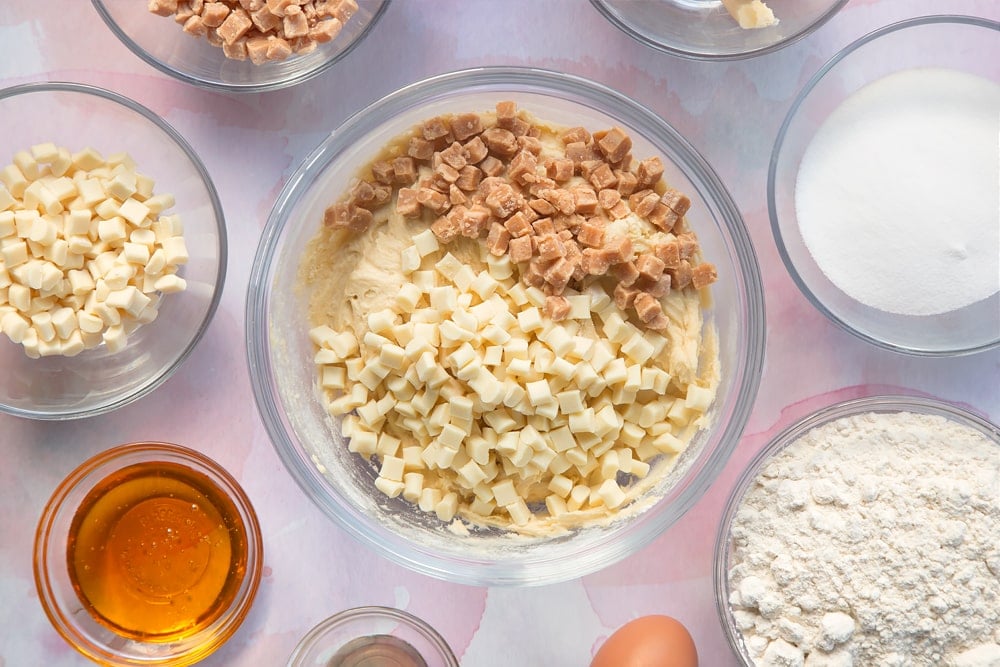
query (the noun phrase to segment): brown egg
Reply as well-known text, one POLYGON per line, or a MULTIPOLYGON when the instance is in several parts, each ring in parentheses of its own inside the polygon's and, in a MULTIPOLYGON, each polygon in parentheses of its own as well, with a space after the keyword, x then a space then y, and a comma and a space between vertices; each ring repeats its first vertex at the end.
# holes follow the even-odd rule
POLYGON ((693 639, 685 627, 676 619, 663 615, 652 615, 638 618, 625 624, 611 635, 600 648, 592 660, 591 667, 698 667, 697 651, 693 639))

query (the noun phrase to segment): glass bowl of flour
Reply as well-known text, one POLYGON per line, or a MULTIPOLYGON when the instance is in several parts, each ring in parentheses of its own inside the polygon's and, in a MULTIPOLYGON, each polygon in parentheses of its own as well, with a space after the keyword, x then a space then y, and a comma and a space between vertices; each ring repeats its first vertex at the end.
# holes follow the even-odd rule
POLYGON ((930 16, 900 22, 873 32, 842 50, 815 74, 795 100, 779 132, 769 166, 768 203, 774 237, 783 260, 796 284, 810 301, 833 322, 869 342, 899 352, 930 356, 973 353, 1000 345, 1000 164, 996 159, 1000 119, 1000 23, 972 17, 930 16))
POLYGON ((923 667, 995 665, 1000 653, 1000 428, 975 415, 935 399, 884 396, 856 399, 822 409, 783 431, 751 461, 728 501, 718 535, 715 557, 715 586, 718 612, 734 653, 748 666, 805 665, 900 665, 923 667))

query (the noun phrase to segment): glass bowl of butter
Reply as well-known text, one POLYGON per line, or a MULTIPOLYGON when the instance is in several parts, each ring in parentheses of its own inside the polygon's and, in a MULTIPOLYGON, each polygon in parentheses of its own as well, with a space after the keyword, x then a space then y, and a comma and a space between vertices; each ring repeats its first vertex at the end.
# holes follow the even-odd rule
POLYGON ((846 4, 847 0, 659 0, 654 2, 630 0, 591 0, 594 7, 620 29, 643 44, 674 55, 698 60, 731 60, 766 54, 786 46, 811 33, 828 20, 846 4))
POLYGON ((0 116, 8 130, 0 140, 0 321, 0 412, 35 419, 62 420, 103 414, 146 396, 175 372, 204 334, 220 299, 226 271, 227 237, 222 207, 209 174, 190 144, 156 113, 111 91, 79 84, 54 82, 20 85, 0 91, 0 116))
POLYGON ((442 579, 477 585, 529 585, 572 579, 620 560, 648 543, 684 514, 710 485, 740 437, 761 373, 764 327, 760 278, 751 242, 730 195, 706 162, 663 119, 614 91, 576 76, 518 68, 482 68, 438 76, 403 88, 351 118, 305 160, 276 201, 254 260, 247 302, 247 342, 252 383, 265 426, 287 469, 311 498, 350 534, 395 562, 442 579))

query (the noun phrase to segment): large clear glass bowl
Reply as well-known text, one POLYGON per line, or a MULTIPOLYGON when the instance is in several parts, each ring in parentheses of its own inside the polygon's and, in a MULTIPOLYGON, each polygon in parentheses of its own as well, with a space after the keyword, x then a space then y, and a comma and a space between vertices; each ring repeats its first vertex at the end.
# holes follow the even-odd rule
POLYGON ((778 21, 775 25, 751 29, 742 29, 719 0, 591 0, 594 7, 625 33, 650 47, 681 57, 702 60, 733 60, 761 55, 778 50, 808 35, 827 21, 846 4, 848 0, 767 0, 766 5, 772 9, 778 21))
POLYGON ((738 441, 758 388, 764 349, 764 308, 759 271, 750 238, 731 196, 703 158, 663 119, 617 92, 578 77, 534 69, 482 68, 441 75, 403 88, 353 116, 316 149, 294 173, 278 197, 262 236, 250 277, 246 317, 250 374, 258 406, 280 458, 305 492, 348 533, 395 562, 442 579, 478 585, 539 584, 575 578, 611 564, 640 549, 680 518, 712 483, 738 441), (717 265, 720 280, 712 286, 714 303, 706 315, 708 325, 718 331, 722 380, 710 414, 711 426, 698 434, 670 474, 639 503, 608 525, 584 527, 553 539, 516 538, 501 531, 478 531, 460 537, 403 500, 386 498, 372 486, 377 472, 369 462, 348 451, 339 429, 319 399, 306 308, 308 297, 296 280, 305 245, 319 232, 324 210, 343 192, 352 178, 391 139, 426 119, 445 112, 487 111, 508 98, 546 122, 597 129, 620 125, 632 134, 635 156, 661 155, 666 165, 665 180, 691 196, 690 226, 698 233, 704 256, 717 265))
POLYGON ((307 80, 325 71, 347 55, 373 28, 387 8, 390 0, 358 0, 358 9, 335 39, 323 44, 310 53, 257 65, 248 60, 240 61, 227 58, 220 47, 213 46, 203 37, 195 37, 184 32, 172 17, 163 17, 148 11, 146 0, 92 0, 94 7, 111 30, 129 49, 145 62, 168 75, 199 87, 236 92, 257 92, 288 87, 307 80))
POLYGON ((73 357, 51 356, 34 359, 27 357, 22 348, 0 335, 0 411, 22 417, 56 420, 91 416, 108 412, 147 395, 169 378, 189 355, 206 330, 221 297, 226 271, 227 239, 222 206, 208 172, 195 151, 181 135, 154 112, 118 94, 91 86, 69 83, 38 83, 13 87, 0 91, 0 118, 6 130, 0 137, 0 160, 7 165, 16 152, 47 141, 74 151, 91 146, 106 156, 126 151, 134 158, 138 171, 156 180, 155 193, 173 193, 177 204, 166 212, 179 214, 190 259, 178 272, 187 282, 187 290, 162 297, 157 318, 129 335, 126 348, 111 354, 103 344, 73 357))
MULTIPOLYGON (((1000 83, 1000 23, 979 18, 956 16, 928 16, 903 21, 879 29, 846 46, 817 72, 798 95, 780 128, 770 160, 767 191, 771 227, 779 253, 793 280, 809 301, 832 322, 866 341, 892 351, 927 356, 943 356, 978 352, 1000 345, 1000 292, 963 308, 938 315, 918 316, 891 313, 860 303, 837 287, 817 264, 802 238, 796 213, 795 190, 801 160, 814 135, 832 111, 863 86, 896 72, 918 68, 947 68, 972 74, 1000 83)), ((997 280, 1000 287, 1000 246, 997 250, 997 280)))

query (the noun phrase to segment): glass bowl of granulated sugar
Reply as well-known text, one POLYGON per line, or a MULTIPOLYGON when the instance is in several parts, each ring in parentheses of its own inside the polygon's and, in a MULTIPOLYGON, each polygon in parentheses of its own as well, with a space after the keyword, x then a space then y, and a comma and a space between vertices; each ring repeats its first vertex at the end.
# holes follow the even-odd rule
POLYGON ((906 665, 912 667, 995 665, 1000 653, 1000 513, 1000 428, 978 416, 934 399, 884 396, 856 399, 822 409, 784 430, 752 460, 730 497, 718 532, 714 572, 717 608, 731 647, 743 665, 761 667, 784 665, 906 665))
POLYGON ((908 20, 879 29, 846 47, 817 72, 797 97, 781 128, 770 161, 768 185, 769 212, 777 247, 794 281, 809 300, 833 322, 871 343, 900 352, 930 356, 974 353, 1000 345, 1000 164, 997 160, 997 137, 1000 130, 1000 23, 972 17, 932 16, 908 20))

